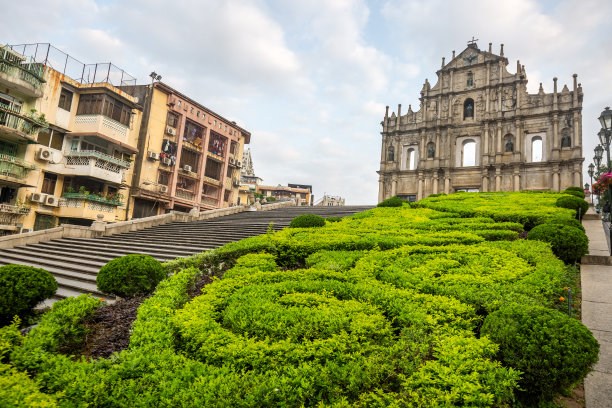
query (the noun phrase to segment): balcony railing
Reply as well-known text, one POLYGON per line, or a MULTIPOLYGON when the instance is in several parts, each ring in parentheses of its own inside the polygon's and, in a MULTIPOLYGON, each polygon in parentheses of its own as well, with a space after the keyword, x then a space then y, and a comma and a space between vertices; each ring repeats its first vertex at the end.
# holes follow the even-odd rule
POLYGON ((112 206, 123 206, 123 203, 119 199, 115 199, 106 197, 102 197, 94 194, 82 193, 67 193, 67 192, 62 195, 62 198, 69 200, 83 200, 87 201, 96 202, 107 205, 112 206))
POLYGON ((201 199, 201 204, 204 205, 216 207, 218 204, 218 200, 219 199, 206 196, 202 196, 201 199))
POLYGON ((0 125, 14 129, 27 135, 31 135, 43 129, 47 128, 48 124, 42 117, 35 117, 34 113, 31 116, 25 115, 12 109, 6 105, 0 103, 0 125))
POLYGON ((0 225, 15 225, 19 218, 29 213, 30 211, 30 207, 24 206, 12 205, 4 204, 0 204, 0 225))
POLYGON ((11 77, 20 79, 30 85, 35 92, 36 93, 42 93, 42 88, 45 81, 43 78, 43 72, 44 68, 42 64, 31 62, 25 62, 25 57, 22 57, 11 51, 6 47, 0 47, 0 71, 11 77))
POLYGON ((81 157, 94 158, 102 160, 116 165, 120 167, 128 169, 132 165, 128 162, 114 157, 108 154, 96 151, 90 150, 84 150, 80 151, 71 151, 65 156, 70 157, 81 157))
POLYGON ((5 176, 12 177, 18 179, 26 179, 30 171, 37 167, 13 156, 2 154, 0 154, 0 175, 5 176))

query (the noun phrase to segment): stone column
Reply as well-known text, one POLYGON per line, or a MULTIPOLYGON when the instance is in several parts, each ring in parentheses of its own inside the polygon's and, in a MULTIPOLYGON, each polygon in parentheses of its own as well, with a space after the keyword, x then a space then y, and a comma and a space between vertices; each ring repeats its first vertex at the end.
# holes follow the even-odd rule
POLYGON ((379 185, 378 202, 382 202, 384 199, 384 178, 381 174, 379 177, 379 185))
POLYGON ((516 191, 521 191, 520 174, 517 168, 514 170, 513 179, 513 190, 516 191))
POLYGON ((555 191, 560 191, 560 177, 559 172, 560 170, 558 166, 553 166, 552 173, 552 190, 555 191))
POLYGON ((439 147, 440 141, 440 131, 438 130, 436 131, 435 150, 435 158, 438 159, 440 158, 440 151, 439 147))
POLYGON ((438 184, 439 180, 437 174, 436 174, 433 179, 433 194, 438 194, 438 184))
POLYGON ((423 178, 423 174, 424 173, 420 172, 418 174, 418 183, 417 196, 417 200, 421 200, 423 197, 423 186, 424 182, 423 178))
POLYGON ((581 121, 580 114, 578 111, 574 111, 573 114, 573 139, 572 146, 575 147, 581 147, 580 132, 581 121))
POLYGON ((489 164, 489 139, 488 122, 485 122, 484 125, 482 135, 483 147, 481 155, 482 159, 481 162, 484 166, 485 165, 489 164))
POLYGON ((495 171, 496 172, 495 181, 495 191, 501 191, 501 168, 499 167, 497 167, 495 171))
POLYGON ((391 197, 395 196, 397 193, 397 176, 393 174, 392 178, 391 193, 391 197))
POLYGON ((560 147, 558 129, 559 131, 559 121, 558 114, 554 112, 552 122, 553 127, 552 148, 552 159, 554 160, 558 160, 559 158, 559 153, 560 147))
POLYGON ((496 142, 497 148, 496 153, 498 154, 502 154, 503 150, 502 145, 502 126, 501 122, 497 122, 497 144, 496 142))
POLYGON ((401 104, 398 104, 398 114, 397 116, 395 130, 398 131, 399 131, 400 127, 401 115, 401 104))
POLYGON ((482 176, 481 187, 481 191, 484 192, 488 192, 488 184, 489 182, 488 177, 489 176, 486 175, 482 176))
POLYGON ((444 191, 445 194, 450 194, 450 178, 448 172, 446 175, 445 173, 444 191))
POLYGON ((579 170, 575 170, 573 174, 573 186, 582 186, 582 180, 581 173, 579 170))

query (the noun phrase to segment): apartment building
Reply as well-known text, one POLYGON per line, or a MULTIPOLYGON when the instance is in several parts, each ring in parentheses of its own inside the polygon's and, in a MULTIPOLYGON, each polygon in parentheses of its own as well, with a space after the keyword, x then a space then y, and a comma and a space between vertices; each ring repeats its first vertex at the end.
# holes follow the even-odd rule
MULTIPOLYGON (((8 91, 0 95, 3 112, 14 136, 9 140, 2 140, 3 162, 8 167, 21 169, 21 184, 12 182, 18 189, 9 186, 5 197, 14 197, 3 204, 29 208, 17 210, 23 213, 17 222, 13 221, 13 232, 46 229, 65 223, 88 226, 96 219, 112 222, 126 219, 125 197, 128 192, 131 165, 136 149, 141 113, 135 97, 130 94, 134 89, 135 79, 112 64, 84 64, 49 44, 25 44, 3 48, 3 63, 12 67, 12 75, 5 74, 0 81, 8 91)), ((13 169, 10 178, 17 174, 13 169)))
POLYGON ((170 210, 189 212, 193 209, 201 210, 228 207, 238 204, 240 177, 244 145, 250 143, 251 134, 233 122, 216 113, 189 97, 161 82, 154 82, 149 85, 136 86, 136 96, 145 104, 138 146, 140 153, 134 167, 134 176, 128 208, 130 218, 137 218, 160 214, 170 210))
POLYGON ((23 224, 32 209, 24 203, 25 190, 27 186, 36 185, 38 173, 31 157, 27 155, 29 146, 36 143, 38 131, 48 126, 44 118, 36 109, 37 102, 43 95, 43 90, 45 83, 43 76, 43 67, 15 52, 8 47, 0 47, 0 235, 12 234, 20 231, 23 224))
POLYGON ((265 197, 272 197, 276 200, 279 201, 295 199, 297 204, 297 205, 308 206, 310 205, 310 200, 311 194, 310 189, 306 188, 291 187, 287 186, 281 186, 280 184, 276 186, 271 186, 257 185, 257 192, 261 194, 265 197))

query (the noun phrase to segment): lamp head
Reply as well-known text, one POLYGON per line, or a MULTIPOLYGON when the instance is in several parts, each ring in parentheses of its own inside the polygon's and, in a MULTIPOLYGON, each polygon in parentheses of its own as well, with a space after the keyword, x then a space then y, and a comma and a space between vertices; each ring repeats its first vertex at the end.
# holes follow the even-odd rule
POLYGON ((612 110, 610 110, 610 107, 606 107, 604 111, 601 114, 599 118, 598 118, 600 122, 603 129, 608 131, 612 131, 612 110))

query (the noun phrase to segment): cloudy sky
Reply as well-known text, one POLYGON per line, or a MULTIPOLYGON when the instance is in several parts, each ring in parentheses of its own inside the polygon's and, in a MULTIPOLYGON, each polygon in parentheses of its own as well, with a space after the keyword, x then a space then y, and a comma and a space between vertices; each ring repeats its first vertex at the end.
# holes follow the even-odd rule
POLYGON ((599 128, 597 118, 605 106, 612 105, 612 2, 608 0, 507 0, 503 1, 483 0, 462 1, 450 0, 174 0, 32 0, 5 2, 0 20, 0 42, 11 44, 48 42, 84 63, 112 62, 137 78, 139 84, 150 82, 149 73, 156 70, 165 82, 252 132, 251 148, 257 175, 270 185, 293 183, 312 184, 316 200, 325 193, 345 197, 348 204, 373 204, 377 201, 381 122, 387 105, 395 112, 398 105, 418 107, 419 92, 426 77, 434 84, 443 55, 448 63, 452 51, 461 52, 473 35, 482 50, 492 41, 495 54, 503 42, 505 56, 510 60, 509 71, 514 73, 517 58, 526 66, 529 92, 536 92, 541 81, 546 92, 552 92, 553 76, 571 88, 573 73, 577 73, 585 94, 583 114, 583 141, 586 164, 591 162, 599 128))

